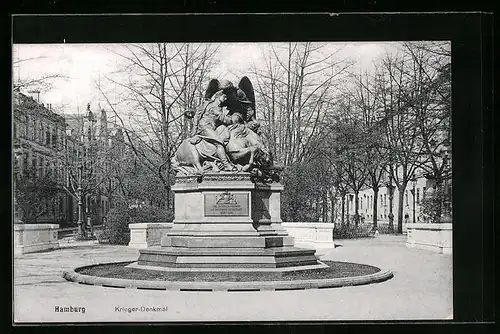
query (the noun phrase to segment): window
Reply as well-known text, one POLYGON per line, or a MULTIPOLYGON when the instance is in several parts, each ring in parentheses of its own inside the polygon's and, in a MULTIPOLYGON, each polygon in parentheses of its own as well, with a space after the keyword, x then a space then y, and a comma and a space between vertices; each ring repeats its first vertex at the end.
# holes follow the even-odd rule
POLYGON ((45 133, 45 145, 50 146, 50 138, 51 140, 50 136, 51 137, 50 131, 48 128, 45 133))
POLYGON ((25 136, 28 140, 29 138, 30 131, 29 130, 30 124, 28 116, 26 114, 25 119, 25 125, 26 123, 25 132, 25 136))
POLYGON ((43 139, 44 133, 44 128, 42 122, 41 124, 41 121, 38 129, 37 140, 39 142, 43 142, 44 138, 43 139))
POLYGON ((19 136, 23 138, 26 138, 26 123, 21 123, 20 125, 19 132, 19 136))
POLYGON ((39 176, 43 176, 43 169, 44 163, 44 159, 42 156, 39 161, 39 176))
POLYGON ((405 201, 407 207, 409 205, 408 200, 408 192, 406 189, 405 194, 405 201))
POLYGON ((25 152, 23 154, 23 172, 25 172, 27 170, 28 166, 28 154, 29 153, 25 152))
POLYGON ((426 188, 424 185, 422 192, 422 198, 424 199, 425 198, 426 188))
POLYGON ((55 131, 52 135, 52 139, 51 137, 52 142, 52 146, 53 148, 57 148, 57 135, 55 131))
POLYGON ((64 205, 63 198, 59 197, 59 215, 63 215, 64 211, 64 205))
POLYGON ((418 187, 416 190, 416 203, 419 204, 420 202, 420 190, 418 187))
POLYGON ((384 194, 384 206, 387 206, 387 194, 384 194))

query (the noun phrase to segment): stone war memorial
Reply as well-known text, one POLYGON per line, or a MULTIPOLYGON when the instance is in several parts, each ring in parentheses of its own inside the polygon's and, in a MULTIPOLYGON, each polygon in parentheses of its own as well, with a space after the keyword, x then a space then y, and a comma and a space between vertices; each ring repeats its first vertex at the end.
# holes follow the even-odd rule
POLYGON ((204 104, 194 113, 185 113, 186 117, 193 118, 193 134, 181 143, 172 162, 176 175, 173 187, 175 206, 175 216, 172 227, 162 236, 160 245, 139 249, 138 261, 131 263, 103 264, 99 275, 93 275, 95 266, 78 268, 73 272, 65 272, 64 277, 69 280, 88 284, 137 288, 195 290, 244 290, 312 288, 364 284, 383 281, 392 277, 392 272, 367 265, 318 260, 315 249, 296 247, 293 239, 282 226, 280 201, 283 186, 280 182, 280 175, 284 167, 275 161, 265 145, 260 133, 260 124, 256 117, 254 89, 249 78, 244 76, 236 86, 231 81, 212 79, 206 88, 204 104), (343 272, 348 264, 365 274, 349 277, 343 272), (113 267, 113 275, 102 274, 106 266, 113 267))

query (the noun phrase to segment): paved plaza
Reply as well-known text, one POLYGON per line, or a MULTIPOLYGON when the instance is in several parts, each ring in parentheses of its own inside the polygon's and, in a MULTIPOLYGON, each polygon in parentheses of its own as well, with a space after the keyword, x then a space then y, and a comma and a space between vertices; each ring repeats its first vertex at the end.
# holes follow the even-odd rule
POLYGON ((26 254, 14 259, 14 322, 115 322, 200 321, 268 321, 341 320, 391 320, 450 319, 453 311, 452 288, 452 256, 434 253, 429 251, 405 248, 405 236, 380 235, 374 238, 336 241, 339 246, 334 249, 321 249, 316 253, 324 260, 344 261, 368 264, 393 271, 394 277, 387 281, 370 285, 336 288, 287 291, 231 292, 190 292, 123 289, 83 285, 67 281, 61 277, 63 271, 90 264, 136 260, 140 252, 125 246, 100 245, 93 242, 62 242, 60 249, 48 252, 26 254), (56 312, 56 307, 79 307, 81 312, 56 312))

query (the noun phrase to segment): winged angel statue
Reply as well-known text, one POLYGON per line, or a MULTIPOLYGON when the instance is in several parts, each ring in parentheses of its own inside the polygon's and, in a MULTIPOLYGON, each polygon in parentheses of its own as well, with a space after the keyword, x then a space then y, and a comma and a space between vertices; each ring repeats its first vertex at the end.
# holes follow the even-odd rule
POLYGON ((181 143, 172 162, 173 169, 180 175, 202 175, 207 172, 214 173, 223 172, 228 173, 249 172, 262 181, 268 182, 279 181, 279 177, 282 167, 273 163, 273 158, 263 144, 259 129, 260 125, 256 118, 255 105, 255 95, 251 81, 245 76, 240 81, 237 88, 230 81, 213 79, 209 83, 205 93, 203 106, 194 113, 190 115, 186 113, 186 117, 194 117, 193 134, 181 143))

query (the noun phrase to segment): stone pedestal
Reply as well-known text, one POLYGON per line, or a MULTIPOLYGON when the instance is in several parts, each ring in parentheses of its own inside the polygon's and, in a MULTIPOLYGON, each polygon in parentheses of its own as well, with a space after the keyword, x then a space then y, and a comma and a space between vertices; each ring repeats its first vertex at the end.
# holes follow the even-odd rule
POLYGON ((134 248, 146 248, 152 246, 157 246, 161 244, 161 239, 172 227, 173 223, 134 223, 128 225, 130 232, 130 241, 128 246, 134 248))
POLYGON ((292 223, 283 223, 282 225, 290 235, 294 237, 296 244, 309 246, 317 249, 328 248, 335 248, 335 244, 333 241, 333 236, 334 224, 330 223, 321 223, 299 222, 294 222, 292 223))
POLYGON ((16 256, 28 253, 50 250, 59 248, 58 233, 59 224, 14 224, 14 255, 16 256))
POLYGON ((407 225, 407 235, 406 246, 410 248, 416 248, 428 250, 444 254, 452 254, 452 224, 448 223, 416 223, 407 225))
POLYGON ((160 247, 152 247, 141 249, 137 265, 189 268, 274 268, 319 264, 313 250, 294 247, 294 240, 281 225, 280 212, 280 194, 283 189, 281 184, 265 184, 253 183, 249 173, 218 173, 204 175, 201 181, 195 176, 177 177, 173 190, 175 194, 175 217, 172 227, 162 239, 160 247))

